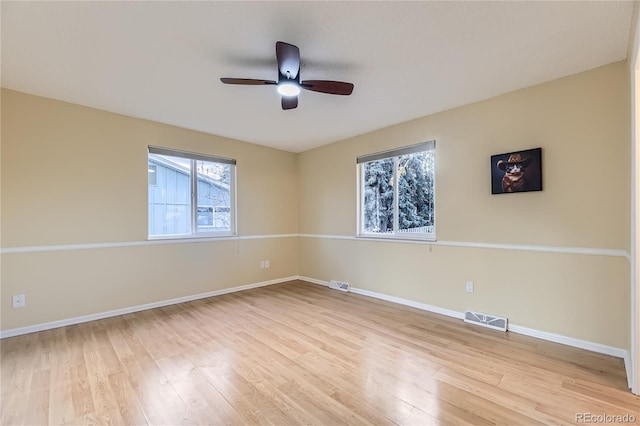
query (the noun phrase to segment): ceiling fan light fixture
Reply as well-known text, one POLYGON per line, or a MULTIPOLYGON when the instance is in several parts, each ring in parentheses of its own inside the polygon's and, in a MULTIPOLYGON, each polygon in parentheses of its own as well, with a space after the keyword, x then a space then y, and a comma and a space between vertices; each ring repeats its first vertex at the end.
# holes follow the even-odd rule
POLYGON ((283 96, 296 96, 300 93, 300 89, 299 85, 296 84, 291 82, 286 82, 278 84, 277 89, 278 93, 279 93, 283 96))
POLYGON ((300 74, 300 53, 298 47, 294 45, 280 41, 276 41, 276 56, 278 71, 278 81, 247 78, 220 78, 221 82, 225 84, 246 85, 276 85, 277 92, 281 95, 281 105, 283 110, 288 110, 297 108, 298 104, 298 96, 302 88, 309 91, 335 95, 351 95, 354 85, 351 83, 329 80, 309 80, 301 81, 300 74))

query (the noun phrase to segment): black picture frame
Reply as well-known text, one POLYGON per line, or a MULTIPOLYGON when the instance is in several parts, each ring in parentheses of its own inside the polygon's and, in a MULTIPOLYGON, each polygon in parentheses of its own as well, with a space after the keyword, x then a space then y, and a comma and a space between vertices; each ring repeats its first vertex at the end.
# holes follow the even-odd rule
POLYGON ((542 191, 542 148, 529 149, 494 155, 491 156, 491 182, 492 194, 505 194, 521 192, 542 191))

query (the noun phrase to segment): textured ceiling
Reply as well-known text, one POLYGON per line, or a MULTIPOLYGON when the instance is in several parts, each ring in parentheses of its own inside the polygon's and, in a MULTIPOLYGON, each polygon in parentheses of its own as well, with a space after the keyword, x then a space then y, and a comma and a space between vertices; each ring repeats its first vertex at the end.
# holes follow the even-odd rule
POLYGON ((550 80, 626 59, 633 8, 633 2, 291 2, 1 2, 1 73, 3 87, 296 152, 550 80), (356 84, 351 97, 302 92, 297 110, 283 111, 274 86, 233 86, 220 84, 219 77, 276 79, 275 42, 281 40, 297 45, 302 53, 302 80, 327 79, 347 81, 356 84))

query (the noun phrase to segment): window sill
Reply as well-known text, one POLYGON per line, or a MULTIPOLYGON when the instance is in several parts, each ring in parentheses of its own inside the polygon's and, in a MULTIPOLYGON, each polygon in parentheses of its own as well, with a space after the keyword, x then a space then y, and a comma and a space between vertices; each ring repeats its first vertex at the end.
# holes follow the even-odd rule
POLYGON ((202 233, 197 235, 187 234, 189 235, 181 234, 170 235, 156 236, 148 236, 147 241, 167 240, 212 240, 224 238, 234 238, 238 235, 234 233, 202 233))
POLYGON ((368 239, 372 240, 395 241, 411 241, 432 242, 436 242, 437 240, 434 234, 424 234, 420 235, 412 234, 405 235, 391 234, 379 234, 361 233, 356 235, 356 238, 368 239))

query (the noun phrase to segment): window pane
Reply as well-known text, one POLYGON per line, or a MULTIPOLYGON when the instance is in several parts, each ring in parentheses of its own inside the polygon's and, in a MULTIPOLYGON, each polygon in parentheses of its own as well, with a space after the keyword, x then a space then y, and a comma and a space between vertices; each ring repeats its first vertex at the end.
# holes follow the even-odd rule
POLYGON ((428 151, 398 156, 398 232, 405 233, 434 233, 434 184, 433 180, 434 172, 434 160, 433 151, 428 151))
POLYGON ((435 141, 431 141, 393 150, 358 157, 357 162, 360 172, 361 195, 360 202, 360 227, 358 231, 361 235, 374 234, 407 239, 435 239, 435 141))
POLYGON ((190 160, 177 157, 155 154, 148 154, 149 176, 148 199, 149 205, 149 235, 153 236, 177 234, 191 234, 191 195, 190 160), (150 177, 154 174, 155 178, 150 177), (152 174, 151 170, 155 170, 152 174))
POLYGON ((389 233, 393 232, 394 217, 393 212, 394 209, 393 204, 394 196, 393 183, 393 158, 383 159, 364 163, 363 180, 364 203, 363 210, 363 217, 364 231, 374 233, 389 233))
POLYGON ((149 236, 177 236, 181 238, 198 234, 209 236, 233 235, 235 226, 235 208, 232 204, 235 200, 234 184, 235 160, 150 146, 148 157, 148 210, 149 236))
POLYGON ((198 184, 197 191, 197 232, 212 232, 231 231, 231 193, 230 189, 231 179, 231 165, 219 163, 196 160, 197 180, 198 184))

